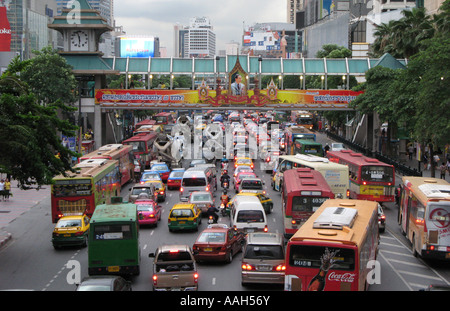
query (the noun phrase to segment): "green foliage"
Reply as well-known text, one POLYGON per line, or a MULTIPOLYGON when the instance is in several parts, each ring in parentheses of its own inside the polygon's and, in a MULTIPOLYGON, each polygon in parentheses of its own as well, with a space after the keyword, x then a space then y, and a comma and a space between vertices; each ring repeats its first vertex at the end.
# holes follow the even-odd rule
POLYGON ((74 77, 70 68, 61 57, 45 48, 36 58, 22 62, 18 58, 14 59, 7 71, 0 79, 0 151, 0 172, 10 174, 19 184, 23 188, 27 188, 37 185, 38 188, 51 183, 53 176, 71 169, 71 157, 77 154, 62 146, 59 133, 69 136, 75 136, 76 127, 58 116, 63 112, 70 113, 74 109, 62 103, 64 99, 69 100, 73 98, 74 77), (36 76, 33 70, 39 71, 44 77, 36 76), (60 153, 60 158, 55 157, 56 153, 60 153), (51 64, 53 61, 56 67, 51 64))

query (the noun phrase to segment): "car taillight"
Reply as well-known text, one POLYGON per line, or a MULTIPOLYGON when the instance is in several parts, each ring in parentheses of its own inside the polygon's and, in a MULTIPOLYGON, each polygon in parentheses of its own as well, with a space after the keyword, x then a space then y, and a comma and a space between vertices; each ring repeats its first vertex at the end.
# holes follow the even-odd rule
POLYGON ((241 268, 243 269, 241 270, 250 271, 255 269, 255 267, 254 266, 247 263, 243 262, 241 268))
POLYGON ((160 191, 160 194, 163 195, 164 195, 164 191, 160 191))
POLYGON ((264 228, 264 232, 268 232, 268 229, 267 224, 264 228))
POLYGON ((284 271, 286 270, 286 266, 284 265, 279 265, 275 267, 272 269, 275 271, 281 272, 279 271, 284 271))
POLYGON ((180 192, 183 192, 184 190, 181 186, 180 188, 180 192))
POLYGON ((197 283, 198 281, 199 275, 200 274, 196 273, 194 275, 194 282, 197 283))
POLYGON ((153 282, 153 285, 157 285, 157 281, 158 277, 155 273, 155 276, 154 274, 152 278, 153 282))
POLYGON ((149 217, 150 218, 154 218, 156 216, 154 214, 150 214, 149 217))
POLYGON ((74 235, 77 236, 82 236, 83 234, 83 232, 81 231, 76 232, 74 235))

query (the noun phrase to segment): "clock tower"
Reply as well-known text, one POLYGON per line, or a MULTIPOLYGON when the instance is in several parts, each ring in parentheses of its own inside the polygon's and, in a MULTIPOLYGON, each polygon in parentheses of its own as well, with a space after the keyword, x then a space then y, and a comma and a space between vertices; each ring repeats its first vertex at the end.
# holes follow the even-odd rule
POLYGON ((49 28, 59 31, 63 36, 64 48, 61 54, 70 54, 74 55, 87 54, 96 54, 100 56, 102 54, 99 50, 99 43, 100 37, 103 33, 114 30, 113 29, 107 22, 97 11, 92 9, 87 0, 75 0, 69 2, 67 8, 62 9, 62 15, 54 17, 53 23, 48 25, 49 28))

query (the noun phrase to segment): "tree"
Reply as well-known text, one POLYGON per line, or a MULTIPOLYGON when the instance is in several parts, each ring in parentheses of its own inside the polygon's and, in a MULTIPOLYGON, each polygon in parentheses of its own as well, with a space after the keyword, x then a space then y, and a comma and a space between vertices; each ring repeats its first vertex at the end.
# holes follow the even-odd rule
MULTIPOLYGON (((43 90, 39 91, 39 95, 34 94, 33 90, 44 80, 53 81, 53 88, 70 85, 74 80, 73 74, 66 73, 62 76, 46 59, 38 58, 22 62, 16 58, 0 79, 0 151, 0 172, 8 174, 14 179, 18 181, 20 187, 27 188, 34 186, 40 187, 51 183, 54 176, 63 173, 68 170, 72 170, 71 165, 72 156, 77 155, 62 145, 59 133, 69 136, 75 136, 77 127, 58 117, 58 111, 70 112, 74 109, 65 105, 57 96, 64 98, 70 98, 70 94, 48 88, 48 93, 43 90), (30 73, 29 68, 38 68, 45 78, 34 76, 40 81, 31 81, 29 77, 24 78, 24 72, 30 73), (48 70, 41 66, 42 62, 49 64, 48 70), (59 158, 54 156, 59 153, 59 158)), ((47 57, 66 68, 65 60, 58 56, 47 54, 47 57)), ((73 92, 64 87, 68 93, 73 92)))

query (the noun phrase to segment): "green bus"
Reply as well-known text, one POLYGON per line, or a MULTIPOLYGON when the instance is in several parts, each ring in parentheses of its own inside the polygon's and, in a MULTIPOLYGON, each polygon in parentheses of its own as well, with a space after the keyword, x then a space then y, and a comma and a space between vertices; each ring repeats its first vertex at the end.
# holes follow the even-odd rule
POLYGON ((293 155, 298 154, 303 154, 319 156, 320 157, 324 157, 324 150, 322 144, 314 141, 308 140, 304 140, 296 139, 293 144, 293 155))
POLYGON ((138 222, 136 205, 131 203, 123 203, 121 197, 115 197, 111 199, 111 204, 103 204, 97 206, 91 219, 88 248, 88 271, 89 275, 103 275, 107 274, 124 275, 139 275, 140 269, 140 255, 138 222))

